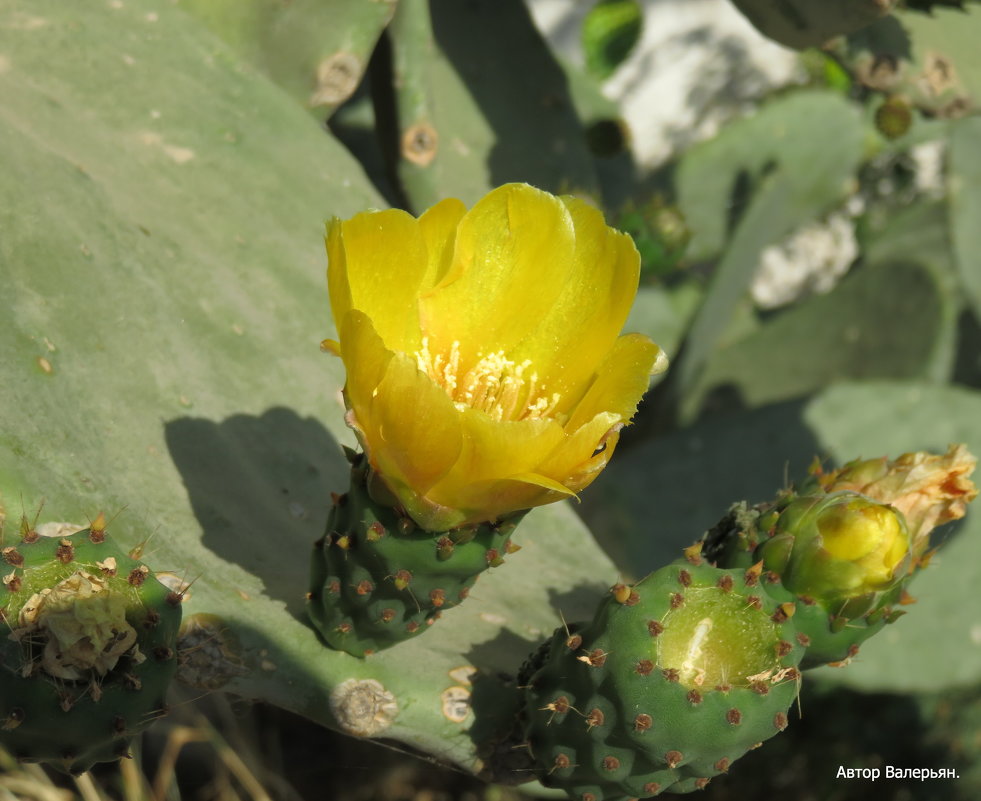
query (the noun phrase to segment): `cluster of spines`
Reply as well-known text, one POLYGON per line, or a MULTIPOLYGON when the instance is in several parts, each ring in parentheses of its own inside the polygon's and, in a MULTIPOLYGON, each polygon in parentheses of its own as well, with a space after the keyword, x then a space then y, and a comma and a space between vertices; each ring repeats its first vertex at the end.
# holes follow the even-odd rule
POLYGON ((721 570, 707 565, 694 550, 685 563, 669 565, 636 585, 616 584, 590 623, 557 630, 544 650, 526 666, 521 680, 526 688, 525 734, 544 784, 563 788, 580 801, 634 798, 703 788, 743 753, 788 726, 787 712, 797 694, 800 674, 797 669, 805 644, 793 625, 794 603, 774 601, 762 587, 780 580, 756 567, 744 570, 721 570), (667 664, 661 659, 658 642, 675 623, 673 613, 683 610, 692 589, 741 599, 733 608, 745 606, 747 615, 755 615, 757 629, 773 634, 773 642, 763 647, 762 658, 771 668, 733 683, 714 679, 707 685, 679 664, 667 664))
POLYGON ((311 567, 311 583, 307 598, 310 617, 329 645, 357 656, 367 655, 418 635, 438 620, 442 612, 464 601, 482 571, 502 564, 505 556, 519 549, 509 540, 519 518, 515 517, 495 524, 474 525, 436 534, 421 529, 395 507, 373 500, 367 486, 367 470, 362 456, 353 465, 350 491, 334 498, 325 536, 315 543, 311 567))
POLYGON ((148 567, 121 550, 108 536, 104 517, 100 514, 89 528, 66 536, 42 537, 24 518, 19 543, 0 548, 4 574, 0 588, 0 627, 9 633, 0 636, 0 744, 21 761, 45 761, 74 774, 83 772, 95 763, 129 756, 130 737, 166 713, 165 691, 177 667, 176 639, 181 616, 181 594, 159 583, 148 567), (37 652, 43 647, 36 632, 22 639, 17 636, 19 611, 33 594, 42 593, 77 571, 84 571, 128 595, 125 617, 136 633, 134 645, 121 655, 117 665, 105 674, 68 679, 48 673, 37 652))

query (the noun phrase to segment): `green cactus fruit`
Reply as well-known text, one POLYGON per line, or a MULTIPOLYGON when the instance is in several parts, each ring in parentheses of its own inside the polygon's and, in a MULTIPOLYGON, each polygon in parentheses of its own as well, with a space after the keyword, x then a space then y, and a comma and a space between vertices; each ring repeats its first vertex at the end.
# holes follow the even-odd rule
POLYGON ((795 624, 809 646, 801 668, 842 661, 856 654, 859 645, 901 614, 892 607, 904 598, 904 587, 912 560, 912 543, 903 515, 889 505, 878 503, 854 491, 841 491, 825 494, 786 495, 773 504, 749 509, 744 505, 736 506, 707 536, 704 552, 713 564, 725 568, 759 563, 764 570, 780 577, 779 583, 766 585, 769 593, 780 602, 796 602, 795 624))
POLYGON ((374 480, 362 454, 352 454, 351 489, 336 499, 327 522, 326 535, 315 543, 311 566, 311 580, 307 609, 312 621, 330 647, 361 657, 421 634, 438 619, 443 611, 461 603, 483 570, 503 564, 504 556, 519 549, 509 539, 524 511, 494 524, 473 525, 438 534, 418 529, 409 517, 401 512, 380 481, 374 480))
POLYGON ((165 693, 178 665, 176 639, 181 617, 181 595, 162 584, 146 565, 126 553, 107 536, 102 515, 88 528, 66 536, 41 536, 24 519, 19 543, 1 548, 5 571, 0 589, 0 620, 8 633, 0 635, 0 745, 21 761, 44 761, 75 775, 98 763, 127 756, 129 739, 166 712, 165 693))
POLYGON ((793 622, 794 602, 778 603, 761 586, 769 580, 758 568, 723 570, 707 564, 694 549, 684 560, 668 565, 632 586, 615 585, 590 622, 557 630, 542 653, 530 662, 519 682, 525 686, 524 732, 542 783, 567 790, 574 799, 605 801, 700 789, 742 755, 787 726, 789 709, 798 695, 800 673, 796 670, 804 651, 793 622))

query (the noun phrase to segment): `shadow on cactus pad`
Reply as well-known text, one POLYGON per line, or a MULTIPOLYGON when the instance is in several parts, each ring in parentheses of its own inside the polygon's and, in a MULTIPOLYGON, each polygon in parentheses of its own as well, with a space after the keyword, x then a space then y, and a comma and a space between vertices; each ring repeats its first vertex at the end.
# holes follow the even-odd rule
POLYGON ((321 535, 330 503, 330 490, 346 486, 346 468, 339 446, 332 436, 317 420, 301 417, 288 408, 275 407, 258 416, 239 413, 219 422, 198 418, 179 418, 165 423, 166 440, 174 463, 180 472, 192 506, 203 531, 203 544, 223 558, 262 578, 268 596, 285 602, 292 612, 304 619, 302 587, 305 583, 305 557, 314 540, 321 535))

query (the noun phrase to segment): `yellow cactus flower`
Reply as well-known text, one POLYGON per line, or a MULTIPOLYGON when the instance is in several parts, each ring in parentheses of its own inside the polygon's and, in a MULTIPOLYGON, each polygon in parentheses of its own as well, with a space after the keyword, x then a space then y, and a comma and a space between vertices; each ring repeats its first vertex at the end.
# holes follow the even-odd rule
POLYGON ((667 366, 659 347, 643 335, 619 335, 638 288, 639 257, 630 237, 606 226, 601 213, 576 198, 554 196, 523 184, 509 184, 493 190, 469 210, 457 199, 442 200, 417 219, 400 210, 371 211, 327 223, 329 300, 340 339, 325 341, 324 347, 342 358, 347 374, 344 394, 349 425, 354 429, 373 469, 416 523, 426 530, 441 531, 485 521, 576 494, 593 481, 609 460, 621 429, 632 416, 653 372, 667 366))

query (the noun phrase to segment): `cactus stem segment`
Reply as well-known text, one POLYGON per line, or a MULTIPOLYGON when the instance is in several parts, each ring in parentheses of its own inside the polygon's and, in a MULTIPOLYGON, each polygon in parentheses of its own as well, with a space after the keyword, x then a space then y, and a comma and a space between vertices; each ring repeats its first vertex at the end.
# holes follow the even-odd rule
POLYGON ((505 555, 518 550, 510 541, 516 519, 481 525, 470 524, 447 532, 435 533, 422 530, 407 517, 381 483, 374 479, 362 454, 352 461, 350 490, 336 499, 326 527, 327 533, 313 550, 311 565, 311 584, 307 595, 309 616, 329 645, 357 656, 365 656, 423 632, 439 618, 441 612, 463 601, 482 570, 502 565, 505 555))

